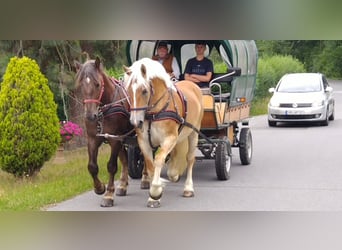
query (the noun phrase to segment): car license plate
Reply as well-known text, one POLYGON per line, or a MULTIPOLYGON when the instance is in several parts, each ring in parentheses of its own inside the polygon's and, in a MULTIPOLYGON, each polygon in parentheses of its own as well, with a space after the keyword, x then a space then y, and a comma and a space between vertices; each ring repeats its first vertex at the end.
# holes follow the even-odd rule
POLYGON ((285 115, 298 115, 305 114, 305 111, 301 110, 286 110, 285 113, 285 115))

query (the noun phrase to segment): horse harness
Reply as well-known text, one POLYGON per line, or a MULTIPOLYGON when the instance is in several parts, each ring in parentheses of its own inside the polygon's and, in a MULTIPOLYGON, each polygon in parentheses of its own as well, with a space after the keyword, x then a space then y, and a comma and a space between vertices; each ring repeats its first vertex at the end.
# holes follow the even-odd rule
MULTIPOLYGON (((121 115, 125 117, 125 118, 129 118, 130 114, 125 106, 124 101, 128 100, 127 99, 127 94, 122 84, 122 82, 114 78, 109 78, 111 81, 114 86, 115 84, 115 91, 113 99, 113 102, 109 103, 110 104, 101 105, 101 102, 103 91, 100 92, 100 95, 98 99, 98 103, 100 103, 100 105, 98 109, 97 130, 98 134, 102 134, 103 132, 103 122, 104 118, 114 115, 121 115), (125 97, 121 98, 121 96, 120 89, 123 91, 125 97)), ((115 138, 118 140, 122 140, 127 136, 132 133, 134 129, 131 130, 125 134, 118 136, 116 134, 115 138)), ((103 87, 104 83, 102 83, 103 87)))
MULTIPOLYGON (((172 90, 170 87, 168 90, 162 97, 158 99, 156 103, 152 105, 152 107, 147 107, 147 111, 150 109, 158 103, 168 91, 169 95, 169 99, 164 106, 160 111, 155 113, 147 112, 146 112, 145 117, 145 119, 149 122, 148 133, 149 142, 152 149, 155 151, 157 150, 158 146, 154 146, 152 143, 151 134, 151 126, 153 121, 157 121, 169 119, 176 121, 180 125, 178 130, 178 134, 179 134, 184 126, 186 126, 192 129, 209 143, 213 143, 213 141, 209 138, 192 124, 186 121, 187 111, 187 102, 186 98, 180 90, 178 89, 176 83, 174 86, 176 87, 177 93, 181 100, 182 106, 184 111, 182 116, 179 115, 176 104, 175 103, 173 97, 172 90), (166 110, 170 102, 170 96, 175 106, 176 111, 168 110, 166 110)), ((146 109, 146 107, 142 108, 139 108, 135 110, 142 109, 146 109)))
POLYGON ((157 101, 153 106, 155 106, 162 98, 166 93, 169 93, 169 98, 168 100, 161 110, 157 112, 146 112, 145 116, 145 120, 149 121, 148 122, 148 136, 150 145, 152 149, 156 150, 159 147, 153 146, 151 136, 151 126, 153 121, 169 120, 167 119, 173 120, 179 124, 180 124, 178 131, 179 134, 184 126, 184 125, 189 126, 189 125, 193 127, 192 125, 186 122, 187 110, 187 101, 185 97, 182 92, 178 89, 176 85, 173 85, 176 87, 176 91, 181 100, 182 105, 183 109, 183 112, 182 117, 179 113, 177 107, 175 103, 173 94, 171 88, 169 88, 165 94, 160 98, 157 101), (171 110, 167 110, 168 105, 169 107, 170 102, 170 98, 172 98, 172 101, 176 110, 176 111, 171 110))

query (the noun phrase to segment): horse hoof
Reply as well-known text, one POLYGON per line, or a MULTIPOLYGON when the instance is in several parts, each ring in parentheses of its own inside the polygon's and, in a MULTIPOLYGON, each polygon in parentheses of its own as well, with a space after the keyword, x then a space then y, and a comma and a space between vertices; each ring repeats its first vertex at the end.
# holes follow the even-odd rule
POLYGON ((194 197, 194 192, 192 191, 184 191, 183 193, 183 197, 189 198, 190 197, 194 197))
POLYGON ((105 185, 103 185, 102 184, 101 189, 99 189, 95 188, 94 191, 97 195, 103 195, 105 193, 106 189, 105 185))
POLYGON ((118 188, 116 191, 116 195, 119 196, 126 196, 127 192, 127 190, 122 188, 118 188))
POLYGON ((157 195, 152 195, 150 191, 149 193, 149 197, 154 200, 158 200, 162 197, 163 193, 162 189, 161 192, 157 195))
POLYGON ((140 188, 143 189, 149 189, 150 187, 150 182, 148 181, 141 181, 141 183, 140 188))
POLYGON ((152 208, 159 208, 161 205, 160 201, 158 200, 149 199, 147 205, 147 207, 152 208))
POLYGON ((113 198, 105 198, 102 200, 101 207, 112 207, 114 206, 114 202, 113 198))

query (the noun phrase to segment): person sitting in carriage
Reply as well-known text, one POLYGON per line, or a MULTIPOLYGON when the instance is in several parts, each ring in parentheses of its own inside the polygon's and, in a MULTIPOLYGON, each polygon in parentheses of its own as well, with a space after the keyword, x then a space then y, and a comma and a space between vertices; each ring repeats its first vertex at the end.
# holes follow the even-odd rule
POLYGON ((211 60, 205 57, 206 44, 203 42, 198 41, 195 45, 196 57, 192 58, 187 61, 184 73, 184 78, 185 80, 189 80, 195 83, 201 88, 207 88, 209 87, 209 83, 212 78, 214 69, 213 64, 211 60))
POLYGON ((180 75, 180 71, 179 66, 176 59, 173 55, 168 52, 168 48, 167 43, 166 41, 160 41, 158 44, 157 51, 157 55, 152 56, 152 59, 160 62, 164 67, 167 72, 170 76, 171 79, 175 79, 178 80, 180 75))

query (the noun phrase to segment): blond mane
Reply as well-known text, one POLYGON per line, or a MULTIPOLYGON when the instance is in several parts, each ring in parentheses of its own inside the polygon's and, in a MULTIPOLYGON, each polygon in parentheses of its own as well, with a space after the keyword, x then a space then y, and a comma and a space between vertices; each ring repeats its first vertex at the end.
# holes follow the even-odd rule
MULTIPOLYGON (((129 67, 130 73, 125 72, 125 83, 129 85, 134 82, 139 85, 141 84, 145 86, 146 88, 150 84, 150 80, 155 79, 153 78, 158 78, 162 79, 165 84, 167 88, 174 88, 173 82, 171 80, 164 67, 157 61, 153 60, 149 58, 143 58, 135 62, 129 67), (146 80, 143 75, 142 76, 141 67, 144 65, 146 69, 146 80)), ((126 88, 128 87, 127 85, 126 88)))

